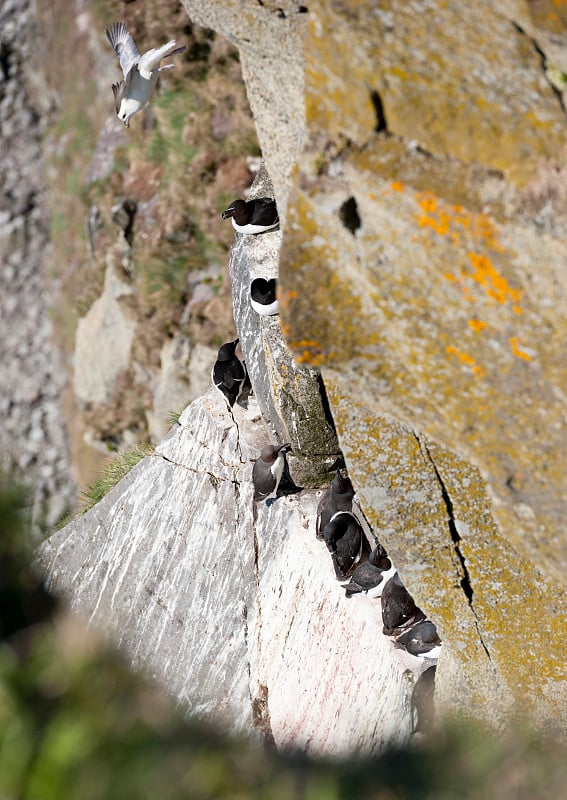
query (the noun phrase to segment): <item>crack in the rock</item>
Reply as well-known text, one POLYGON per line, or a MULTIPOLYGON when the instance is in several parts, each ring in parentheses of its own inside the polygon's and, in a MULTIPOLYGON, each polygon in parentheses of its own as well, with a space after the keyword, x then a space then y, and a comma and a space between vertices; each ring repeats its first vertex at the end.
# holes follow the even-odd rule
MULTIPOLYGON (((235 478, 223 477, 215 474, 209 470, 203 469, 199 469, 177 462, 161 453, 153 452, 150 456, 160 458, 173 465, 181 468, 198 475, 208 475, 215 488, 222 482, 225 481, 233 484, 238 487, 240 486, 240 481, 235 478)), ((225 466, 235 468, 234 465, 228 465, 223 463, 225 466)))
POLYGON ((240 463, 242 464, 246 463, 242 455, 242 449, 240 439, 240 431, 238 423, 234 416, 233 409, 229 406, 229 412, 231 416, 234 425, 236 429, 236 437, 237 437, 235 449, 238 455, 240 463))
POLYGON ((515 30, 527 39, 531 44, 540 59, 543 72, 546 79, 555 95, 564 114, 567 115, 567 109, 564 102, 562 94, 549 78, 547 74, 547 69, 548 59, 545 53, 534 38, 527 33, 516 21, 510 21, 515 30))
POLYGON ((425 454, 433 469, 440 488, 442 497, 448 516, 448 527, 456 555, 460 564, 462 575, 460 582, 461 587, 465 595, 474 618, 475 625, 480 642, 489 660, 491 660, 490 653, 481 633, 479 619, 473 603, 474 593, 465 558, 460 547, 460 543, 462 540, 456 525, 454 513, 454 507, 448 491, 437 466, 432 456, 426 443, 421 441, 419 437, 414 433, 421 452, 425 454))

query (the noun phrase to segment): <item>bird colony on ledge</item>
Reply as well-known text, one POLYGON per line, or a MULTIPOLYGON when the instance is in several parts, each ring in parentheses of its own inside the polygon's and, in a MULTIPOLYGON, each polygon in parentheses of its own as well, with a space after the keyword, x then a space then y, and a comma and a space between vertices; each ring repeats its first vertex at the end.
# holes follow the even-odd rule
MULTIPOLYGON (((417 606, 402 582, 396 569, 382 545, 377 541, 372 551, 358 518, 353 511, 354 488, 346 472, 340 468, 319 502, 316 526, 316 537, 324 541, 330 554, 337 580, 341 582, 347 598, 359 595, 381 599, 383 634, 391 638, 396 648, 402 648, 416 658, 432 660, 432 664, 416 681, 412 697, 412 708, 414 732, 426 730, 432 722, 435 664, 442 645, 436 627, 417 606)), ((158 49, 149 49, 141 57, 125 23, 113 23, 105 32, 118 57, 125 79, 112 86, 118 118, 129 128, 131 116, 142 110, 150 100, 160 71, 173 68, 173 64, 161 65, 162 59, 184 52, 186 45, 178 47, 173 39, 158 49)), ((254 501, 271 505, 279 497, 301 491, 290 475, 286 457, 292 445, 285 443, 280 445, 266 444, 253 467, 254 501)), ((212 384, 221 392, 230 409, 238 402, 244 406, 252 388, 245 364, 236 354, 239 338, 221 345, 211 374, 212 384)), ((236 199, 221 215, 223 220, 230 219, 236 232, 242 235, 257 235, 279 230, 279 217, 275 199, 262 197, 248 200, 236 199)), ((255 312, 264 317, 278 314, 277 279, 257 277, 250 284, 250 303, 255 312)))

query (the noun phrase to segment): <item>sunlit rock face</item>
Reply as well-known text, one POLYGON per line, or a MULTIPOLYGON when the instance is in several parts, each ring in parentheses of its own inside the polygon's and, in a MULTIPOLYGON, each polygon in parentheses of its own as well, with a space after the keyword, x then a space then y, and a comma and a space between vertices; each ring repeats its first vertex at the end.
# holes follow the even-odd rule
POLYGON ((186 0, 189 15, 231 37, 240 49, 247 88, 269 174, 285 216, 280 259, 281 312, 286 338, 300 364, 321 369, 342 449, 365 513, 394 557, 411 592, 438 624, 446 646, 438 668, 437 700, 448 709, 469 712, 502 727, 517 710, 541 727, 565 727, 564 643, 567 632, 564 580, 567 554, 564 526, 567 485, 564 466, 566 447, 565 281, 567 209, 563 187, 566 121, 560 93, 549 80, 564 67, 560 55, 567 39, 562 15, 551 18, 533 4, 488 4, 312 2, 303 14, 298 4, 244 3, 226 2, 212 11, 186 0), (282 96, 289 106, 288 118, 282 111, 282 96))
POLYGON ((148 673, 174 697, 183 710, 229 733, 264 736, 281 748, 298 748, 322 756, 380 752, 386 745, 405 743, 411 734, 411 692, 416 679, 429 664, 398 649, 382 633, 381 602, 364 597, 348 599, 336 579, 327 548, 315 535, 316 508, 322 491, 308 491, 280 498, 271 506, 253 504, 252 465, 268 433, 252 400, 247 411, 237 406, 231 412, 219 392, 213 389, 187 407, 177 424, 152 455, 145 458, 95 507, 45 542, 38 552, 39 563, 49 577, 48 586, 98 629, 107 632, 134 666, 148 673))
MULTIPOLYGON (((340 449, 319 371, 299 363, 293 356, 286 342, 279 315, 263 316, 255 312, 250 301, 250 286, 254 278, 277 278, 281 243, 281 231, 275 231, 257 236, 237 234, 230 255, 229 269, 231 278, 234 317, 244 358, 256 398, 274 441, 291 443, 292 450, 288 457, 291 474, 296 485, 306 487, 320 486, 330 481, 338 464, 342 464, 340 449)), ((262 168, 251 189, 255 197, 273 197, 273 189, 266 171, 262 168)))

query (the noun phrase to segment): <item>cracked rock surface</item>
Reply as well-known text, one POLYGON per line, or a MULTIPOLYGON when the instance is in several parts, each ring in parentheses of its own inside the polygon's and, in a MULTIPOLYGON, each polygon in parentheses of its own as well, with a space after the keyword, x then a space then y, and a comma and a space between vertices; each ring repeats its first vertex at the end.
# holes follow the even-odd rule
POLYGON ((434 1, 420 6, 366 2, 311 2, 304 16, 292 1, 283 4, 284 20, 272 2, 226 2, 212 10, 190 0, 185 7, 238 45, 268 173, 273 177, 277 203, 285 210, 279 270, 280 309, 291 351, 322 372, 341 447, 365 514, 393 557, 410 592, 438 626, 445 645, 438 665, 436 699, 447 709, 473 714, 503 728, 517 710, 542 729, 566 730, 564 665, 567 547, 564 524, 567 509, 566 454, 566 214, 564 178, 566 116, 562 97, 549 80, 554 68, 565 71, 567 28, 558 16, 553 28, 534 4, 475 2, 459 6, 434 1), (278 88, 289 104, 291 114, 269 113, 278 88), (263 49, 271 47, 279 58, 251 57, 260 31, 263 49))
POLYGON ((96 506, 44 543, 38 553, 39 563, 49 576, 49 587, 68 601, 73 609, 116 640, 135 666, 149 673, 188 711, 227 731, 249 734, 254 730, 280 747, 300 747, 309 752, 328 755, 380 751, 385 745, 406 742, 411 730, 410 703, 412 685, 427 664, 395 648, 383 634, 380 601, 361 598, 347 600, 335 577, 325 544, 315 538, 315 521, 320 492, 310 491, 278 499, 271 507, 253 505, 252 464, 267 433, 251 399, 247 412, 237 406, 231 412, 218 392, 213 389, 186 408, 178 423, 152 455, 145 458, 96 506))

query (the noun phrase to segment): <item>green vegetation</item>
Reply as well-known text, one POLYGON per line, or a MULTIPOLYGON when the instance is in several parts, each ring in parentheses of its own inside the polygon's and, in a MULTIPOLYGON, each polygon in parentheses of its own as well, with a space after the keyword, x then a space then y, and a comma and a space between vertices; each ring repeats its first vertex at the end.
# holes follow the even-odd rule
POLYGON ((84 513, 97 503, 142 459, 153 452, 152 446, 148 444, 140 444, 116 455, 105 462, 99 478, 82 493, 83 506, 82 513, 84 513))
POLYGON ((170 411, 168 415, 168 421, 171 426, 174 426, 178 424, 181 416, 182 411, 170 411))
MULTIPOLYGON (((102 40, 104 28, 114 19, 124 19, 141 50, 175 34, 188 48, 174 59, 175 68, 162 74, 147 111, 135 116, 129 130, 105 128, 105 139, 99 139, 103 124, 113 113, 112 91, 101 92, 94 78, 95 61, 87 35, 78 30, 64 0, 38 0, 38 13, 46 34, 45 73, 52 78, 59 100, 59 111, 54 113, 44 141, 52 218, 49 272, 59 288, 52 316, 58 342, 67 356, 72 352, 78 318, 86 315, 101 292, 109 254, 119 273, 121 263, 115 248, 119 231, 112 219, 112 207, 127 196, 137 203, 125 273, 119 276, 130 283, 133 291, 127 302, 129 315, 139 324, 132 359, 143 368, 129 384, 140 401, 136 407, 123 384, 117 385, 114 399, 107 407, 81 411, 83 432, 86 427, 96 439, 121 446, 124 429, 133 429, 141 440, 146 434, 146 410, 153 397, 148 383, 140 376, 153 374, 159 367, 159 353, 166 337, 179 334, 184 310, 197 283, 190 276, 197 271, 228 297, 229 285, 226 279, 227 252, 233 237, 233 228, 220 220, 220 211, 253 180, 245 157, 260 152, 234 48, 210 31, 192 25, 178 0, 159 0, 151 4, 96 0, 91 10, 102 40), (74 42, 73 69, 59 59, 69 40, 74 42), (91 180, 93 155, 97 146, 96 180, 91 180), (91 208, 89 242, 85 241, 86 221, 91 208)), ((203 344, 224 340, 232 334, 230 318, 199 308, 184 332, 203 344)), ((90 471, 91 455, 86 453, 79 425, 73 440, 80 473, 90 471)), ((108 46, 107 58, 115 58, 108 46)))

